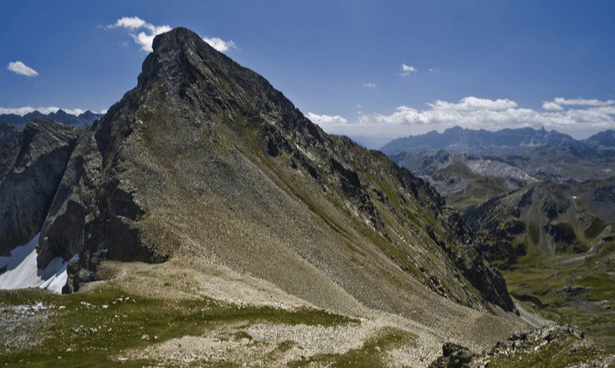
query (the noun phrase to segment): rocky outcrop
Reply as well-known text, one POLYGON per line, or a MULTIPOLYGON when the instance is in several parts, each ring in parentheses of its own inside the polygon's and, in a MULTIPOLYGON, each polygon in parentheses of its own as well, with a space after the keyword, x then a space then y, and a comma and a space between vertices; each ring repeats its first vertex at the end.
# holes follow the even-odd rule
POLYGON ((450 342, 445 343, 442 348, 443 354, 431 363, 430 367, 436 368, 501 367, 509 367, 518 365, 520 367, 537 367, 569 365, 576 367, 610 367, 615 361, 615 356, 607 355, 589 338, 581 331, 567 325, 557 324, 550 324, 536 329, 523 331, 514 334, 507 339, 482 352, 473 352, 469 349, 460 345, 450 342))
POLYGON ((470 233, 465 229, 461 215, 449 207, 443 207, 442 218, 446 220, 441 223, 446 229, 449 236, 448 243, 439 242, 445 251, 474 287, 478 289, 485 297, 487 301, 508 311, 516 311, 514 303, 508 292, 505 281, 500 272, 492 268, 489 264, 485 262, 485 256, 479 247, 477 247, 473 238, 470 233))
POLYGON ((64 173, 67 162, 76 144, 80 130, 43 118, 30 120, 16 142, 2 149, 0 153, 0 236, 0 255, 7 256, 13 248, 27 243, 40 231, 56 191, 64 173))
POLYGON ((19 136, 20 130, 11 124, 5 123, 0 120, 0 147, 11 143, 15 141, 19 136))
POLYGON ((475 355, 467 348, 450 342, 446 342, 442 347, 443 355, 439 357, 433 362, 428 366, 431 368, 466 368, 470 367, 472 360, 475 355))

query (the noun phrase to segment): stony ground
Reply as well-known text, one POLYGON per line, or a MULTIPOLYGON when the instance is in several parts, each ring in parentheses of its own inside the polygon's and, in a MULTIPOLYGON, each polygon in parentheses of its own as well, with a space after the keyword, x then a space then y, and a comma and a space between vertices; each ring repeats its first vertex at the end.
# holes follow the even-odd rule
MULTIPOLYGON (((445 341, 446 334, 441 337, 429 328, 399 316, 366 308, 358 304, 352 310, 361 310, 361 315, 353 317, 359 321, 335 326, 309 325, 301 324, 297 325, 239 322, 216 324, 203 335, 182 337, 159 343, 154 343, 145 349, 128 350, 117 360, 122 361, 144 359, 150 360, 164 366, 189 366, 228 362, 245 364, 249 366, 285 366, 294 361, 298 365, 317 355, 342 355, 353 349, 360 350, 369 339, 379 336, 389 328, 407 337, 406 342, 391 349, 384 357, 388 366, 425 366, 440 354, 440 348, 445 341)), ((215 264, 201 264, 189 267, 190 261, 180 259, 160 266, 136 263, 127 268, 122 263, 106 263, 101 273, 115 274, 114 279, 128 281, 127 288, 135 293, 144 292, 146 296, 174 299, 190 298, 195 294, 242 305, 270 306, 290 310, 304 307, 315 308, 312 304, 288 294, 267 281, 240 274, 215 264)), ((152 336, 143 339, 153 341, 152 336)))
MULTIPOLYGON (((425 324, 392 314, 363 307, 359 304, 353 309, 362 313, 351 316, 321 309, 286 293, 271 283, 214 264, 198 263, 194 260, 178 258, 164 264, 124 263, 106 262, 99 268, 98 275, 106 280, 89 284, 83 291, 69 296, 50 295, 36 290, 5 293, 0 307, 0 363, 10 366, 128 366, 194 367, 205 366, 285 367, 362 366, 427 367, 439 357, 446 342, 454 342, 469 348, 473 356, 472 366, 530 366, 556 354, 578 366, 613 366, 613 357, 601 354, 592 341, 581 337, 582 333, 566 328, 530 330, 530 325, 510 316, 499 317, 465 308, 456 311, 457 316, 442 316, 442 321, 425 324), (496 334, 503 329, 516 332, 511 338, 496 334)), ((553 324, 537 318, 521 308, 521 318, 534 325, 553 324)), ((433 305, 434 314, 452 311, 433 305)))

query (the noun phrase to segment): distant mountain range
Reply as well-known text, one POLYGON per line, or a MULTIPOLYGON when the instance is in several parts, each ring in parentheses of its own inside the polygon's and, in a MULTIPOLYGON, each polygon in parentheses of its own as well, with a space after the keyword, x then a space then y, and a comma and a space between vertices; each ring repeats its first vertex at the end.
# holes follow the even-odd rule
POLYGON ((536 130, 532 128, 506 129, 494 132, 482 130, 465 129, 457 126, 440 133, 434 130, 425 134, 396 139, 383 146, 380 150, 386 154, 392 154, 411 149, 424 148, 437 150, 442 149, 453 152, 475 152, 493 149, 514 148, 524 148, 531 149, 542 146, 552 147, 570 145, 577 145, 595 148, 615 148, 615 131, 611 130, 600 132, 584 140, 576 140, 570 136, 553 130, 549 132, 545 129, 536 130))
POLYGON ((92 124, 96 119, 101 118, 105 114, 100 114, 89 111, 89 110, 79 115, 70 114, 60 109, 55 113, 43 114, 37 110, 22 116, 14 114, 0 114, 0 122, 8 123, 15 126, 20 129, 23 129, 30 120, 41 117, 49 119, 67 125, 79 128, 83 128, 92 124))

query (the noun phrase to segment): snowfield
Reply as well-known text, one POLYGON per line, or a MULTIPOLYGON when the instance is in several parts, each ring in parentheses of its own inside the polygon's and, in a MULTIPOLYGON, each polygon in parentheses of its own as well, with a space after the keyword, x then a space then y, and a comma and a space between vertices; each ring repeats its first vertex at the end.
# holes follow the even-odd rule
MULTIPOLYGON (((60 294, 63 287, 66 283, 67 277, 67 268, 68 262, 64 262, 61 257, 54 258, 44 270, 37 267, 37 257, 36 246, 38 242, 40 233, 31 240, 25 245, 20 246, 11 251, 11 257, 0 257, 0 289, 16 289, 36 287, 50 290, 60 294)), ((70 261, 79 259, 77 254, 72 257, 70 261)))

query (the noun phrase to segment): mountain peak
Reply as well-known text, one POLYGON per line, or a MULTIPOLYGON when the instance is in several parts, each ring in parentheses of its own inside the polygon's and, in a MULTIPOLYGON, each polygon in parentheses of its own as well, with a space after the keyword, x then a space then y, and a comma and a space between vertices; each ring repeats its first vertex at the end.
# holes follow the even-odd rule
POLYGON ((194 46, 203 47, 203 44, 207 46, 206 48, 213 52, 218 53, 217 51, 198 36, 197 34, 190 30, 182 27, 177 27, 168 32, 157 35, 154 39, 152 47, 154 53, 159 53, 163 51, 163 49, 170 47, 171 49, 175 45, 180 48, 186 48, 186 46, 194 46))
POLYGON ((212 77, 216 74, 228 75, 229 67, 240 67, 236 63, 209 45, 195 33, 187 29, 179 27, 155 37, 153 44, 153 52, 149 54, 143 64, 142 72, 138 78, 139 84, 147 84, 148 81, 156 76, 163 77, 173 84, 182 85, 186 83, 193 83, 199 76, 206 77, 212 77))

